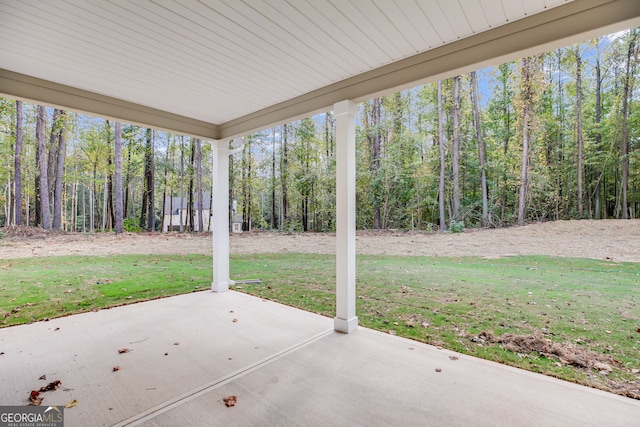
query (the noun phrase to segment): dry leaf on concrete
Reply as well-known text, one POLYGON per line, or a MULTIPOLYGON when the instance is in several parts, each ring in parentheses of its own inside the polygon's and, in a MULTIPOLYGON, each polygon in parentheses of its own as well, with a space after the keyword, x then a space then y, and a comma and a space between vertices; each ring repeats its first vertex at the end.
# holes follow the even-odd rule
POLYGON ((236 405, 237 401, 237 396, 233 395, 223 398, 223 401, 227 407, 231 407, 236 405))

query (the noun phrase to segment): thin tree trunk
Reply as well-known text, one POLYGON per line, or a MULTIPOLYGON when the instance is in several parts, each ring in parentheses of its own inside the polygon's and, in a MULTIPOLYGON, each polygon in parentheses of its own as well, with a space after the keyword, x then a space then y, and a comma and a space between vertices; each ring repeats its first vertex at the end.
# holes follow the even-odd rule
POLYGON ((179 227, 180 234, 185 231, 185 219, 183 219, 184 191, 184 138, 182 135, 180 138, 180 174, 179 178, 180 186, 180 205, 178 208, 180 222, 179 227))
POLYGON ((196 138, 196 169, 197 199, 198 221, 198 232, 204 232, 203 209, 203 202, 202 179, 202 157, 201 140, 196 138))
POLYGON ((576 64, 576 110, 577 132, 577 146, 578 151, 577 168, 577 197, 578 217, 580 220, 583 216, 583 140, 582 117, 582 69, 581 56, 579 46, 576 46, 575 54, 576 64))
POLYGON ((440 164, 439 189, 439 227, 440 231, 446 231, 445 204, 444 196, 445 190, 445 141, 444 122, 442 92, 442 82, 438 81, 437 103, 438 115, 438 136, 439 142, 440 164))
POLYGON ((154 158, 153 135, 153 130, 147 127, 146 134, 146 144, 144 160, 145 164, 144 171, 144 187, 141 213, 140 224, 141 227, 149 231, 155 231, 155 217, 154 194, 154 158))
POLYGON ((192 232, 195 230, 195 225, 193 208, 195 206, 193 194, 194 183, 195 155, 195 138, 191 138, 191 142, 190 147, 191 151, 189 171, 188 203, 187 207, 188 221, 188 230, 192 232))
POLYGON ((622 180, 621 184, 622 198, 622 219, 629 219, 628 193, 629 161, 629 146, 628 109, 629 97, 632 92, 631 88, 632 82, 631 73, 632 75, 632 57, 634 53, 637 36, 637 30, 632 30, 632 34, 629 42, 627 56, 626 69, 624 87, 622 114, 622 142, 621 146, 622 166, 622 180))
POLYGON ((276 215, 276 141, 276 129, 274 126, 273 130, 272 143, 272 153, 271 176, 271 217, 270 226, 272 230, 276 228, 277 224, 276 215))
POLYGON ((59 120, 57 142, 58 140, 57 146, 56 167, 54 197, 53 218, 52 229, 59 232, 62 228, 62 209, 64 168, 64 164, 66 155, 66 111, 60 111, 59 116, 59 120))
POLYGON ((454 105, 453 124, 452 158, 453 198, 453 221, 459 221, 460 217, 460 197, 459 162, 460 127, 460 92, 459 88, 460 84, 460 75, 453 77, 453 101, 454 105))
POLYGON ((124 229, 123 224, 124 217, 122 171, 122 134, 121 123, 116 121, 115 126, 114 148, 115 150, 115 230, 116 234, 123 233, 124 229))
POLYGON ((478 87, 477 73, 474 71, 470 73, 471 81, 471 89, 474 115, 474 119, 476 131, 476 136, 478 151, 478 157, 481 176, 482 217, 482 223, 483 227, 489 227, 488 200, 488 193, 486 171, 486 150, 482 135, 482 125, 481 120, 478 87))
POLYGON ((16 137, 14 161, 14 195, 15 225, 23 225, 22 200, 22 179, 21 166, 23 137, 23 106, 22 101, 16 101, 16 137))
POLYGON ((163 187, 162 202, 161 225, 160 230, 165 233, 165 227, 168 232, 171 226, 171 208, 169 214, 169 224, 165 224, 167 214, 166 210, 167 200, 168 180, 169 158, 169 154, 172 150, 171 140, 168 136, 167 149, 165 154, 164 171, 164 178, 163 187))
POLYGON ((40 172, 39 178, 40 200, 40 204, 41 224, 44 229, 51 229, 50 209, 49 200, 48 172, 47 168, 48 164, 47 159, 47 154, 45 138, 45 126, 46 116, 45 107, 39 105, 37 108, 38 113, 37 117, 36 132, 36 136, 38 143, 38 160, 40 172))
POLYGON ((525 92, 523 96, 524 105, 523 108, 523 121, 522 140, 523 140, 519 198, 517 225, 524 225, 526 209, 526 197, 528 176, 529 142, 530 137, 529 132, 530 111, 532 99, 531 76, 531 68, 530 64, 531 58, 524 58, 522 63, 523 83, 523 89, 525 92))
POLYGON ((49 194, 50 200, 52 199, 55 186, 56 168, 57 160, 56 156, 58 151, 57 146, 61 122, 60 117, 61 110, 57 109, 54 109, 51 126, 51 131, 49 140, 47 168, 48 172, 48 176, 49 194))
MULTIPOLYGON (((601 142, 602 142, 601 115, 602 108, 601 97, 601 85, 602 81, 601 76, 600 51, 599 46, 600 40, 596 38, 596 53, 595 66, 596 78, 595 101, 595 124, 596 128, 595 139, 595 147, 597 159, 599 160, 602 149, 601 142)), ((595 168, 594 177, 595 182, 594 195, 594 219, 599 220, 601 217, 601 169, 600 161, 598 161, 595 168)))
POLYGON ((280 166, 280 174, 282 194, 282 200, 281 221, 282 227, 286 226, 288 219, 288 149, 287 138, 288 128, 287 124, 283 124, 283 129, 282 152, 280 166))
MULTIPOLYGON (((131 172, 131 152, 132 150, 130 146, 127 152, 127 161, 126 172, 124 176, 123 190, 124 192, 124 208, 123 206, 124 219, 129 217, 130 182, 131 180, 130 176, 131 172)), ((132 215, 135 216, 135 209, 132 209, 133 213, 132 215)))
POLYGON ((382 229, 381 212, 381 186, 376 184, 380 181, 380 170, 381 136, 381 132, 380 128, 381 124, 381 98, 377 97, 372 100, 371 125, 372 129, 371 142, 371 167, 372 177, 374 184, 373 192, 374 212, 374 229, 382 229))

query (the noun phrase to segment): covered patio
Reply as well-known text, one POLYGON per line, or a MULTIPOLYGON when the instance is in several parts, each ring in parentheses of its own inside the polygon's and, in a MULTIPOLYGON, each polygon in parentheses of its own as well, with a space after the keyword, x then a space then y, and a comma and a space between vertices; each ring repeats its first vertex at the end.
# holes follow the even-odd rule
POLYGON ((42 393, 44 405, 78 403, 65 411, 66 426, 184 426, 327 425, 569 426, 635 426, 640 410, 638 401, 456 353, 361 327, 349 335, 335 332, 331 319, 236 292, 217 294, 205 291, 0 330, 1 367, 0 401, 4 405, 23 405, 30 391, 57 379, 63 383, 58 390, 42 393), (237 405, 226 408, 223 398, 237 395, 237 405))
POLYGON ((58 373, 80 403, 69 411, 69 425, 170 425, 341 424, 554 425, 630 425, 640 414, 637 402, 466 357, 453 361, 447 351, 358 328, 356 312, 355 227, 355 123, 360 101, 624 29, 640 25, 640 3, 636 0, 547 0, 315 1, 113 2, 74 1, 54 2, 0 0, 0 95, 212 140, 214 156, 213 203, 213 293, 190 295, 30 325, 0 330, 0 341, 6 348, 2 363, 10 374, 3 380, 1 404, 21 403, 39 375, 58 373), (337 228, 336 315, 334 321, 229 291, 228 173, 230 141, 265 128, 330 109, 336 116, 336 170, 337 228), (241 396, 238 407, 228 409, 218 402, 225 393, 241 396), (116 347, 130 347, 135 351, 118 356, 116 347), (123 370, 111 373, 111 364, 119 364, 123 370))

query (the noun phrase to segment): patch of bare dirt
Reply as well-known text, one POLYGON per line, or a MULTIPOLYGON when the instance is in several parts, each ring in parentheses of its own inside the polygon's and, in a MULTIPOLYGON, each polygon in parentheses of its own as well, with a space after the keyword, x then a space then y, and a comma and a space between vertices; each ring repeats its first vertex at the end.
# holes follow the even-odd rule
MULTIPOLYGON (((558 360, 557 365, 569 365, 591 371, 596 371, 601 376, 607 377, 613 370, 614 365, 619 369, 624 369, 617 360, 608 355, 591 351, 572 343, 557 343, 538 335, 517 335, 509 333, 498 336, 489 331, 485 331, 477 335, 470 337, 472 341, 479 344, 488 343, 499 343, 507 350, 522 355, 539 354, 549 358, 558 360)), ((640 400, 640 381, 623 382, 607 379, 604 386, 601 382, 595 387, 640 400)))
MULTIPOLYGON (((526 226, 497 229, 476 229, 457 234, 391 231, 359 231, 355 240, 358 254, 385 255, 433 256, 472 256, 496 258, 518 255, 545 255, 590 258, 615 261, 640 262, 640 219, 628 220, 601 220, 561 221, 531 224, 526 226)), ((125 233, 121 235, 110 233, 83 234, 79 233, 54 233, 31 227, 4 227, 0 240, 0 259, 7 259, 37 256, 139 254, 212 254, 211 234, 147 233, 125 233)), ((334 254, 336 242, 335 233, 304 233, 287 235, 273 232, 251 232, 231 235, 230 248, 232 253, 313 253, 334 254)))

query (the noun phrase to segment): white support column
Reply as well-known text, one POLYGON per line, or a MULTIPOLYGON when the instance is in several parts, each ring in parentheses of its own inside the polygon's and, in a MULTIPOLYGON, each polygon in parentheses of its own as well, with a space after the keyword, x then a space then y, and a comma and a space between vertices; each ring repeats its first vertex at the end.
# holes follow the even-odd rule
POLYGON ((222 292, 227 291, 230 283, 229 253, 229 158, 228 141, 212 141, 213 164, 212 179, 212 222, 211 227, 213 238, 213 273, 212 292, 222 292))
POLYGON ((333 109, 336 117, 336 232, 337 236, 336 257, 336 316, 334 320, 334 327, 336 331, 347 333, 355 331, 358 325, 358 320, 356 316, 356 294, 355 290, 356 272, 356 176, 355 119, 357 112, 357 104, 351 101, 346 100, 335 104, 333 109))

